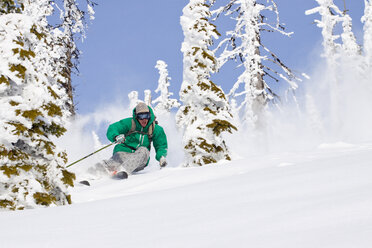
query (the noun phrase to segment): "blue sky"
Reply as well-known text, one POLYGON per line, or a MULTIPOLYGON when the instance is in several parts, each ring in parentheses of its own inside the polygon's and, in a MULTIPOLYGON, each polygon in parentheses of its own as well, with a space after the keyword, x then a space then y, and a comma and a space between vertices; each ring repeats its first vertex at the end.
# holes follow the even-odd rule
MULTIPOLYGON (((118 101, 123 102, 128 101, 127 94, 134 90, 138 91, 140 99, 143 99, 143 90, 148 89, 153 90, 153 100, 156 96, 154 92, 157 86, 158 72, 155 66, 157 60, 164 60, 168 65, 169 75, 172 79, 170 90, 177 98, 182 79, 182 55, 180 51, 183 35, 179 20, 182 10, 189 0, 173 0, 113 1, 95 0, 98 4, 95 9, 96 17, 87 30, 87 37, 79 47, 83 53, 81 57, 79 66, 80 76, 73 76, 73 84, 76 90, 75 99, 78 113, 83 114, 92 112, 100 106, 118 101)), ((277 0, 281 21, 286 24, 287 31, 295 32, 291 38, 271 33, 263 37, 263 42, 289 66, 296 71, 311 74, 314 64, 318 62, 321 51, 321 30, 312 22, 318 15, 306 16, 303 12, 316 6, 316 0, 277 0)), ((360 19, 363 14, 364 0, 346 0, 347 8, 353 19, 354 31, 357 36, 359 43, 362 43, 362 26, 360 19)), ((231 63, 222 69, 220 73, 213 77, 213 81, 228 92, 238 76, 239 70, 235 68, 236 64, 231 63)), ((343 0, 333 0, 342 10, 344 5, 343 0)), ((224 32, 223 27, 218 27, 220 32, 224 32)), ((228 1, 224 0, 216 3, 228 1)))

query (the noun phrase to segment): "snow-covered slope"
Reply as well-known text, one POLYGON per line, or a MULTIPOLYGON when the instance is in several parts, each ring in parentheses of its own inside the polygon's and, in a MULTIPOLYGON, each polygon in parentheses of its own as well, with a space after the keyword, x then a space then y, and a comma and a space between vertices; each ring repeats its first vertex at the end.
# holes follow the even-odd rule
POLYGON ((0 212, 0 247, 8 248, 19 247, 137 247, 197 247, 308 248, 324 248, 328 247, 347 248, 365 248, 372 247, 372 144, 354 145, 341 144, 321 145, 317 150, 309 152, 285 153, 253 157, 222 164, 197 168, 167 168, 160 170, 153 167, 124 181, 116 181, 109 179, 93 181, 91 187, 81 186, 75 187, 72 193, 75 204, 68 206, 12 212, 0 212))

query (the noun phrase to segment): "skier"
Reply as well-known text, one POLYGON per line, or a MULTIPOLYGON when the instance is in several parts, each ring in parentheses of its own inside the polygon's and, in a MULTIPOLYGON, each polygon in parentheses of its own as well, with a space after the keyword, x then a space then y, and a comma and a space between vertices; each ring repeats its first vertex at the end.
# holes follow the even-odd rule
POLYGON ((107 138, 112 142, 116 142, 117 144, 114 148, 113 155, 110 159, 97 164, 92 168, 87 170, 92 174, 109 174, 116 178, 124 179, 134 172, 142 170, 148 165, 150 158, 150 153, 151 143, 152 141, 156 152, 156 158, 159 162, 160 167, 165 167, 167 164, 166 158, 167 154, 167 139, 163 128, 155 123, 155 116, 151 107, 142 102, 140 102, 133 110, 133 117, 123 119, 110 125, 107 131, 107 138))

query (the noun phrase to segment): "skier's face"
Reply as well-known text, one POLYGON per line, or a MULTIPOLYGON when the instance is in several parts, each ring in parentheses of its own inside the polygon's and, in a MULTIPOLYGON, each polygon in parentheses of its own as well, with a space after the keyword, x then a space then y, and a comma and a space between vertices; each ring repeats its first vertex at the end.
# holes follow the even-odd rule
POLYGON ((147 119, 140 119, 142 120, 138 120, 141 126, 144 127, 147 125, 149 120, 147 119))
POLYGON ((151 116, 149 112, 144 112, 146 113, 138 113, 137 115, 137 119, 142 127, 145 127, 148 123, 149 120, 151 116))

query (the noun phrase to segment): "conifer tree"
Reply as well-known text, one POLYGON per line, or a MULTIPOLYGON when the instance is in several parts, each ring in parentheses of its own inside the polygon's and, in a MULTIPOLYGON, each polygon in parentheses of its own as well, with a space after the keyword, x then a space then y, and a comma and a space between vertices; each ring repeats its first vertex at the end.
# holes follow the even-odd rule
POLYGON ((221 41, 217 49, 226 46, 219 57, 219 64, 221 68, 228 60, 240 61, 244 69, 243 73, 239 76, 236 82, 230 91, 228 96, 232 98, 243 96, 243 100, 238 108, 242 113, 242 120, 244 125, 248 128, 264 130, 266 125, 266 110, 268 101, 275 101, 278 97, 270 88, 269 78, 277 82, 282 79, 289 83, 289 88, 292 92, 298 87, 295 81, 299 80, 285 64, 271 51, 262 42, 261 35, 262 31, 278 32, 287 36, 292 34, 284 32, 284 27, 280 24, 278 10, 275 1, 271 0, 266 4, 259 3, 255 0, 231 0, 228 4, 214 11, 216 18, 220 18, 222 13, 225 13, 236 21, 235 30, 226 32, 227 38, 221 41), (274 12, 276 16, 275 25, 271 24, 265 20, 264 11, 274 12), (244 88, 241 92, 237 92, 242 84, 244 88), (283 71, 281 74, 276 67, 283 71))
POLYGON ((152 99, 151 90, 147 89, 148 90, 144 90, 144 102, 149 106, 151 106, 152 99))
POLYGON ((343 31, 341 35, 342 41, 342 49, 346 56, 343 56, 347 59, 350 59, 350 57, 357 58, 361 53, 361 49, 360 45, 357 44, 356 38, 352 30, 352 19, 344 10, 342 17, 342 23, 343 31))
POLYGON ((156 66, 155 66, 159 71, 159 75, 158 86, 155 92, 158 93, 160 92, 160 96, 151 102, 154 104, 156 104, 154 108, 155 112, 160 115, 164 114, 169 113, 172 108, 178 108, 180 105, 177 100, 178 99, 172 99, 169 97, 173 95, 173 93, 170 93, 168 88, 170 85, 170 79, 171 79, 168 75, 167 65, 164 61, 160 60, 158 60, 156 66))
POLYGON ((74 174, 64 169, 64 164, 68 161, 65 153, 57 148, 50 137, 59 137, 66 131, 64 127, 70 112, 66 106, 69 97, 63 84, 68 80, 65 74, 54 67, 53 61, 57 60, 62 57, 61 50, 62 45, 58 46, 57 37, 58 32, 48 25, 47 17, 51 15, 53 10, 48 0, 22 1, 13 1, 2 1, 0 21, 0 55, 1 59, 0 76, 0 102, 8 111, 0 114, 0 207, 13 210, 35 207, 39 205, 47 206, 71 203, 71 199, 67 191, 67 186, 73 186, 74 174))
POLYGON ((183 10, 183 15, 180 20, 184 35, 184 39, 181 50, 184 56, 183 63, 184 67, 183 74, 183 81, 180 92, 180 98, 182 105, 178 111, 176 116, 178 126, 184 130, 183 141, 186 157, 185 165, 203 165, 217 162, 221 160, 230 160, 230 154, 221 133, 226 132, 232 132, 232 129, 236 129, 230 122, 232 117, 229 111, 229 106, 223 90, 210 80, 210 74, 217 71, 217 60, 213 52, 209 49, 214 39, 218 38, 219 34, 214 25, 209 22, 210 14, 210 7, 205 0, 190 0, 183 10))
POLYGON ((316 0, 319 6, 305 12, 308 15, 317 13, 321 16, 321 20, 315 20, 318 27, 322 28, 323 42, 323 46, 324 50, 323 55, 327 60, 327 64, 334 66, 336 65, 341 53, 344 53, 349 56, 356 56, 361 53, 361 47, 357 44, 355 36, 352 30, 352 20, 350 16, 345 11, 341 11, 338 7, 333 0, 316 0), (338 23, 342 23, 342 34, 335 34, 335 28, 338 23), (342 43, 336 41, 341 37, 342 43))
POLYGON ((60 16, 61 22, 54 26, 58 28, 53 30, 57 32, 56 34, 57 40, 56 39, 57 44, 63 47, 63 53, 54 63, 56 67, 61 69, 63 74, 67 81, 62 83, 68 94, 69 100, 66 104, 73 116, 75 113, 75 107, 73 99, 74 89, 72 85, 71 76, 74 70, 77 71, 77 66, 80 54, 80 50, 77 48, 76 43, 78 39, 85 38, 86 16, 89 15, 90 19, 94 20, 94 16, 93 6, 96 4, 90 0, 86 0, 87 4, 87 11, 83 11, 79 6, 76 0, 55 0, 50 3, 60 10, 60 16), (60 1, 62 6, 57 6, 60 1))
MULTIPOLYGON (((347 68, 351 71, 358 71, 360 67, 360 63, 361 47, 357 44, 355 36, 352 30, 352 18, 344 11, 340 10, 333 0, 314 0, 320 5, 305 12, 308 15, 317 13, 321 16, 320 20, 316 19, 315 22, 322 31, 323 41, 323 51, 322 56, 326 59, 327 73, 328 90, 329 94, 329 113, 332 130, 336 136, 341 125, 342 113, 342 108, 339 108, 345 100, 340 88, 346 87, 341 85, 342 81, 339 76, 339 71, 347 64, 347 68), (342 31, 340 34, 335 32, 337 24, 342 24, 342 31)), ((355 76, 359 76, 356 73, 355 76)))
POLYGON ((307 16, 308 15, 318 13, 320 14, 321 18, 320 20, 315 20, 315 24, 322 29, 323 43, 323 56, 327 61, 328 66, 335 66, 337 58, 339 53, 337 52, 341 49, 341 44, 336 41, 341 36, 335 34, 334 31, 335 27, 338 23, 342 21, 342 13, 339 9, 334 3, 333 0, 315 0, 320 5, 316 7, 305 12, 307 16))
POLYGON ((130 109, 133 109, 140 101, 138 97, 138 92, 136 91, 132 91, 128 94, 129 102, 130 102, 129 105, 130 109))
POLYGON ((364 24, 363 30, 364 29, 363 43, 363 47, 365 58, 365 62, 367 66, 367 71, 370 71, 372 66, 372 1, 370 0, 365 0, 365 6, 364 15, 361 20, 364 24))

